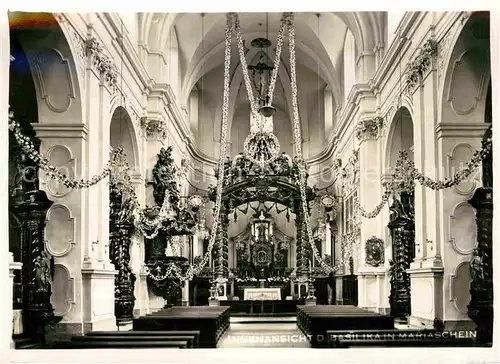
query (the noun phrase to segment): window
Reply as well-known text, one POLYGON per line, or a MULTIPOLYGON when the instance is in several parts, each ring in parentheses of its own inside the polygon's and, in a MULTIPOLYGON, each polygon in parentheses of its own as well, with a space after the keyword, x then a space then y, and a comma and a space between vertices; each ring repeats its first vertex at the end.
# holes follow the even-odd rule
POLYGON ((354 205, 355 201, 357 198, 357 191, 352 192, 349 196, 344 198, 343 222, 344 224, 344 234, 348 234, 352 232, 353 232, 354 228, 354 205))

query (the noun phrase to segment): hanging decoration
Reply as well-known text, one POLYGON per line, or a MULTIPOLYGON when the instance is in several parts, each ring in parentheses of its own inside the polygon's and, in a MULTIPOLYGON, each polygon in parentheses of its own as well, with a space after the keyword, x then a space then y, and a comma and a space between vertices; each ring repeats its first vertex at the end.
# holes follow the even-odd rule
POLYGON ((104 47, 98 42, 96 38, 93 37, 86 40, 85 47, 85 52, 87 57, 90 57, 93 66, 96 67, 100 74, 103 76, 106 83, 113 87, 116 87, 118 82, 118 70, 115 64, 109 56, 104 53, 104 47))
MULTIPOLYGON (((308 204, 306 196, 306 183, 307 167, 302 155, 302 139, 298 107, 296 69, 295 44, 295 32, 294 17, 293 13, 288 13, 286 20, 288 25, 289 41, 290 65, 290 70, 293 116, 293 126, 294 138, 299 176, 300 181, 299 186, 301 194, 301 200, 307 240, 311 249, 321 268, 326 273, 335 272, 345 265, 343 261, 333 266, 326 264, 320 255, 318 250, 314 242, 313 234, 310 220, 308 204)), ((348 256, 352 249, 352 245, 346 247, 346 254, 343 256, 348 256)))
POLYGON ((400 151, 391 179, 383 185, 384 189, 381 202, 370 212, 361 207, 357 201, 356 207, 362 217, 369 218, 374 218, 377 216, 393 194, 402 191, 412 191, 414 186, 415 181, 427 188, 434 190, 440 190, 452 187, 458 185, 463 182, 477 170, 485 159, 492 153, 492 136, 491 127, 486 131, 482 141, 482 148, 474 152, 473 156, 470 161, 466 164, 466 167, 458 171, 450 178, 446 178, 441 181, 436 181, 426 176, 422 173, 414 166, 414 162, 409 157, 407 151, 400 151))
MULTIPOLYGON (((280 147, 278 139, 273 133, 272 119, 271 118, 275 111, 271 104, 277 78, 278 71, 283 42, 285 26, 285 15, 281 18, 276 50, 276 55, 272 69, 272 73, 271 78, 267 87, 268 92, 266 96, 260 98, 260 109, 254 96, 244 50, 243 40, 239 18, 236 13, 235 20, 235 30, 239 55, 246 87, 251 108, 251 132, 246 139, 244 143, 244 154, 250 161, 261 166, 274 162, 279 156, 280 147)), ((260 85, 259 89, 265 89, 264 85, 260 85)))
POLYGON ((56 179, 70 189, 77 189, 88 188, 98 183, 110 175, 113 166, 118 165, 117 161, 121 160, 124 155, 123 149, 118 148, 111 151, 110 161, 106 165, 101 173, 92 177, 90 180, 75 180, 70 178, 60 171, 58 167, 51 165, 48 159, 42 155, 37 151, 31 138, 22 134, 20 124, 14 120, 14 116, 11 111, 9 114, 9 130, 12 131, 17 142, 27 156, 40 166, 40 168, 46 172, 49 178, 56 179))
MULTIPOLYGON (((89 188, 109 176, 111 182, 122 190, 122 203, 127 203, 129 208, 122 210, 132 212, 136 231, 151 239, 155 236, 166 220, 174 224, 175 211, 170 192, 166 192, 160 207, 142 209, 134 190, 125 154, 121 148, 112 150, 110 160, 101 173, 86 181, 71 179, 54 166, 36 150, 30 138, 22 134, 19 125, 10 112, 9 117, 9 128, 25 154, 53 179, 57 179, 67 187, 73 189, 89 188)), ((237 41, 237 45, 251 108, 253 128, 257 130, 246 144, 245 157, 265 171, 272 162, 279 159, 279 144, 272 131, 272 125, 267 122, 253 95, 251 84, 245 57, 238 14, 230 13, 226 16, 223 101, 220 156, 218 170, 224 171, 226 159, 227 146, 231 45, 234 25, 237 41)), ((269 107, 272 101, 282 49, 285 27, 289 35, 290 71, 293 114, 293 128, 296 153, 291 170, 294 174, 300 191, 302 209, 304 212, 305 236, 317 261, 324 272, 333 272, 345 265, 344 258, 349 257, 356 246, 357 230, 342 239, 344 250, 342 261, 332 266, 321 258, 314 242, 309 213, 310 192, 307 186, 307 167, 302 154, 302 141, 297 98, 297 92, 294 13, 284 13, 281 20, 278 36, 275 61, 268 92, 269 107)), ((405 151, 400 152, 391 180, 385 184, 381 202, 371 211, 366 211, 355 200, 355 207, 359 214, 366 218, 375 218, 395 191, 412 191, 415 181, 427 188, 439 190, 451 187, 461 183, 473 173, 487 156, 492 154, 491 126, 485 135, 481 150, 475 152, 471 160, 466 167, 443 181, 435 181, 427 177, 417 170, 405 151)), ((209 260, 216 240, 217 229, 220 222, 221 198, 226 173, 218 173, 217 184, 214 190, 214 226, 209 233, 204 226, 198 225, 189 229, 190 233, 200 232, 209 239, 208 250, 196 265, 190 265, 184 273, 174 265, 169 266, 154 277, 173 276, 181 280, 189 280, 201 272, 209 260)), ((430 41, 425 45, 420 54, 410 67, 409 79, 414 79, 416 75, 423 75, 435 51, 435 45, 430 41)), ((110 63, 103 58, 100 62, 107 81, 116 82, 110 63)), ((376 118, 359 129, 360 134, 373 134, 374 127, 380 127, 381 121, 376 118)), ((88 54, 97 57, 102 50, 96 42, 90 40, 87 45, 88 54)), ((187 202, 194 210, 201 206, 199 198, 194 198, 187 202)), ((325 208, 332 203, 326 200, 325 208)), ((128 219, 125 215, 120 219, 128 219)))
POLYGON ((408 92, 412 92, 421 80, 424 75, 428 71, 432 64, 432 60, 437 56, 438 52, 438 42, 432 39, 428 39, 420 49, 418 54, 416 58, 410 63, 408 67, 406 83, 408 92))

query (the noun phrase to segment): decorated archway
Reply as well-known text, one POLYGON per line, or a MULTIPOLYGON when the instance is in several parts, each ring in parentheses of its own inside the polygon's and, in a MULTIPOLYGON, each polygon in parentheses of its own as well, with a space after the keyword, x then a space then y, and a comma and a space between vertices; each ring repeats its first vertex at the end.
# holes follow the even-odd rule
MULTIPOLYGON (((52 13, 33 13, 9 12, 9 19, 11 46, 10 81, 10 107, 9 126, 12 131, 9 158, 12 162, 8 173, 17 182, 11 194, 10 211, 15 214, 18 231, 11 236, 12 245, 17 245, 15 236, 20 234, 23 238, 21 250, 23 267, 20 281, 24 289, 15 295, 18 308, 22 309, 23 322, 15 330, 34 340, 43 340, 46 323, 81 318, 82 303, 75 300, 73 296, 81 294, 81 288, 74 284, 73 276, 81 270, 81 264, 70 255, 81 253, 85 240, 74 220, 74 215, 83 216, 81 212, 83 195, 72 194, 67 182, 81 174, 85 156, 83 146, 87 131, 82 123, 81 75, 78 67, 80 58, 73 53, 74 47, 58 19, 52 13), (53 178, 53 174, 65 174, 65 182, 53 178)), ((12 246, 14 253, 20 250, 12 246)))
MULTIPOLYGON (((444 240, 449 242, 450 249, 444 249, 443 261, 452 278, 449 284, 449 290, 445 290, 445 314, 449 319, 460 320, 472 319, 477 326, 478 340, 484 343, 492 343, 493 304, 492 218, 493 198, 491 166, 492 156, 488 154, 478 171, 446 191, 442 209, 447 217, 444 221, 444 240)), ((450 45, 444 54, 440 88, 440 109, 438 115, 440 121, 443 156, 447 159, 447 175, 453 175, 456 171, 468 166, 469 161, 475 158, 478 151, 485 148, 492 135, 490 48, 490 23, 489 12, 473 12, 460 24, 452 28, 445 39, 450 45), (459 136, 467 136, 466 141, 459 136)))
MULTIPOLYGON (((411 312, 411 298, 410 277, 407 272, 415 256, 415 214, 414 184, 410 176, 403 175, 397 183, 398 187, 393 191, 391 203, 389 209, 389 221, 387 226, 392 247, 392 256, 390 260, 390 293, 389 300, 391 315, 401 320, 406 320, 411 312)), ((386 170, 391 172, 395 170, 404 157, 413 162, 413 146, 414 142, 413 133, 414 127, 410 111, 402 105, 396 112, 390 125, 386 154, 386 170)))

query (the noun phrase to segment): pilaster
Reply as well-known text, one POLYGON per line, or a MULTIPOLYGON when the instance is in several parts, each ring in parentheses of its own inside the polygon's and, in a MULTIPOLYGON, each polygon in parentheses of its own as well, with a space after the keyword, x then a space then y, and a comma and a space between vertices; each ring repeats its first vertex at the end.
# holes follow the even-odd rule
MULTIPOLYGON (((90 189, 70 189, 57 180, 51 180, 42 170, 39 174, 40 188, 46 192, 50 200, 55 201, 47 213, 45 230, 46 248, 53 257, 55 267, 53 289, 64 297, 52 297, 52 303, 54 307, 54 315, 63 316, 62 320, 57 326, 57 331, 54 335, 63 337, 83 333, 83 300, 77 300, 76 297, 86 297, 83 293, 83 277, 81 273, 82 264, 97 265, 96 245, 97 235, 90 241, 89 216, 95 212, 90 212, 92 205, 90 198, 90 189)), ((84 124, 78 123, 46 123, 32 124, 37 136, 41 140, 40 153, 46 156, 50 163, 58 167, 61 172, 75 180, 88 179, 87 168, 87 144, 89 133, 88 127, 84 124)))
MULTIPOLYGON (((443 276, 444 270, 441 255, 442 244, 441 233, 443 228, 440 217, 442 202, 442 192, 427 188, 416 182, 415 187, 415 259, 407 271, 410 276, 411 298, 411 313, 408 324, 421 326, 432 327, 435 319, 443 319, 443 276), (425 301, 420 298, 427 297, 425 301)), ((437 72, 435 68, 435 60, 432 56, 429 66, 429 70, 423 74, 413 95, 414 111, 413 119, 414 131, 414 157, 415 167, 425 175, 434 180, 440 180, 444 177, 440 172, 441 163, 439 155, 438 142, 435 131, 438 97, 438 85, 437 72)))
POLYGON ((97 331, 116 330, 116 319, 114 313, 114 298, 115 276, 118 272, 113 270, 82 268, 81 273, 83 278, 82 297, 84 298, 83 303, 83 333, 90 331, 97 331))

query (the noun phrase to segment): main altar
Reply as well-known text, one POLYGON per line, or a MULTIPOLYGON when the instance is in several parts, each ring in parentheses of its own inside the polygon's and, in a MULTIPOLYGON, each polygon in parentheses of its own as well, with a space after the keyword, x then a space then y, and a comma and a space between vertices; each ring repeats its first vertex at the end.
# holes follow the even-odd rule
POLYGON ((276 287, 272 288, 244 288, 244 300, 281 300, 281 289, 276 287))

